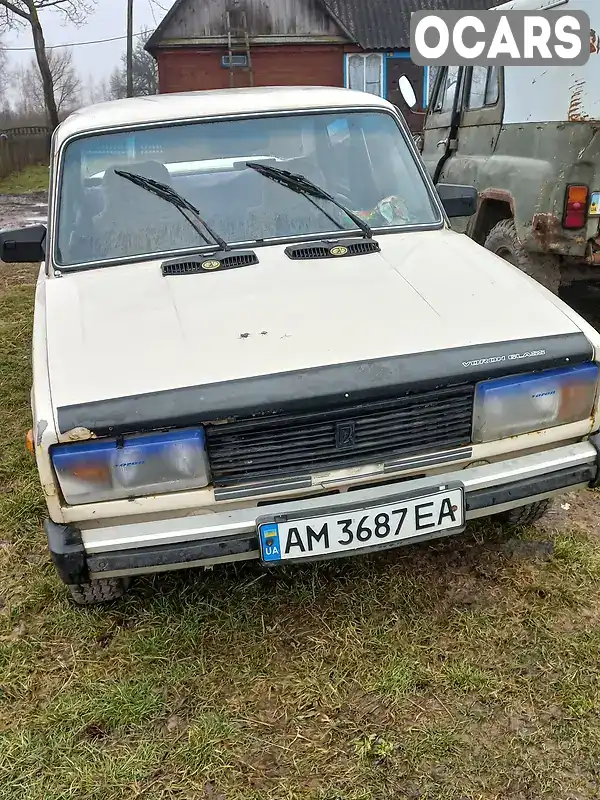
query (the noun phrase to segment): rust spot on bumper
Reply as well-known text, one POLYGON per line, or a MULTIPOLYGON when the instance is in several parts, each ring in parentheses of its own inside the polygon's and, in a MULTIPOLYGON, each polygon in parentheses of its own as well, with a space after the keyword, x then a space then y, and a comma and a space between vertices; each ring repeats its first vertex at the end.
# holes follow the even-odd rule
POLYGON ((532 220, 532 233, 535 239, 541 243, 545 248, 553 242, 562 238, 562 230, 561 221, 554 215, 550 213, 537 213, 532 220))
POLYGON ((552 252, 560 251, 565 244, 577 247, 585 247, 586 243, 586 239, 584 233, 571 232, 567 233, 562 226, 562 220, 553 214, 549 213, 537 213, 532 220, 532 237, 541 245, 542 249, 552 252))

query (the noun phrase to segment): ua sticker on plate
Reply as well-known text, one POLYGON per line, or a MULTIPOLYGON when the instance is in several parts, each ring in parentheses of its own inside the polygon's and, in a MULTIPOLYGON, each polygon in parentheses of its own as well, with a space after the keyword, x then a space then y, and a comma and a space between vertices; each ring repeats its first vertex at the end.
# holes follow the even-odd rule
POLYGON ((277 561, 281 560, 281 556, 278 525, 274 523, 269 524, 264 524, 260 526, 261 549, 264 561, 277 561))
POLYGON ((600 192, 594 192, 591 196, 589 211, 589 216, 600 216, 600 192))

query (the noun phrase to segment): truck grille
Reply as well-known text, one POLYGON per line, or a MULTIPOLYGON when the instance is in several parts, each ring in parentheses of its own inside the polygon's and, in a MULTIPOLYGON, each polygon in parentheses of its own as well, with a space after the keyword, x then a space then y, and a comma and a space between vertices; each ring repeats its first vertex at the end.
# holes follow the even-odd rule
POLYGON ((441 389, 388 400, 361 403, 321 412, 305 412, 241 419, 229 423, 209 424, 206 428, 208 453, 215 487, 229 487, 274 478, 306 476, 320 471, 394 460, 399 457, 448 449, 470 444, 474 387, 469 385, 441 389))

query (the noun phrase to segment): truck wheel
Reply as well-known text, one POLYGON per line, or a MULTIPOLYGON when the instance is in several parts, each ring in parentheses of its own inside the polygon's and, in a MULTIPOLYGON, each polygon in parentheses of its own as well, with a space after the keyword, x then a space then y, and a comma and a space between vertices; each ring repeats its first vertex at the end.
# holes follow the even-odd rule
POLYGON ((121 598, 130 586, 130 578, 103 578, 101 579, 95 579, 83 584, 68 585, 69 591, 74 602, 79 605, 90 605, 112 601, 121 598))
POLYGON ((545 499, 530 504, 503 512, 497 516, 502 523, 512 526, 523 526, 530 525, 544 517, 552 506, 552 499, 545 499))
POLYGON ((519 240, 513 220, 509 219, 500 222, 491 230, 485 241, 484 247, 493 252, 515 266, 557 295, 560 287, 560 264, 558 258, 553 255, 545 255, 527 252, 519 240))

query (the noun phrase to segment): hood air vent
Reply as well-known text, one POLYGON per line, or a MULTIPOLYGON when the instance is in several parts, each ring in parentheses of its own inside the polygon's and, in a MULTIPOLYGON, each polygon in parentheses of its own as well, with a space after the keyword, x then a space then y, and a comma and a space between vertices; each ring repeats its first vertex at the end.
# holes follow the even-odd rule
POLYGON ((322 241, 314 243, 299 244, 287 247, 285 250, 286 255, 293 260, 302 260, 332 258, 337 258, 370 254, 380 252, 380 246, 374 239, 349 239, 337 241, 322 241))
POLYGON ((182 258, 163 262, 161 268, 163 276, 178 276, 203 273, 248 266, 260 263, 254 251, 223 251, 201 257, 182 258))

